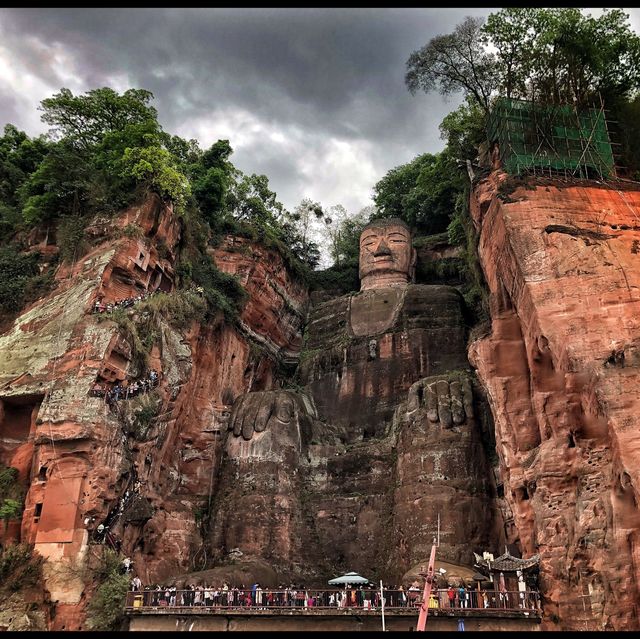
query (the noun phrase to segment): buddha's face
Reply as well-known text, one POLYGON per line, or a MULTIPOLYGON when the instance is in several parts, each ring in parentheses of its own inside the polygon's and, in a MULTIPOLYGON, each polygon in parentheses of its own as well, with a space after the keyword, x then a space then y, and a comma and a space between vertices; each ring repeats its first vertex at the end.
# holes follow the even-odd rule
POLYGON ((374 222, 363 230, 360 239, 359 266, 359 273, 363 289, 381 287, 393 283, 400 283, 409 281, 415 259, 409 230, 401 224, 382 224, 378 225, 374 222))

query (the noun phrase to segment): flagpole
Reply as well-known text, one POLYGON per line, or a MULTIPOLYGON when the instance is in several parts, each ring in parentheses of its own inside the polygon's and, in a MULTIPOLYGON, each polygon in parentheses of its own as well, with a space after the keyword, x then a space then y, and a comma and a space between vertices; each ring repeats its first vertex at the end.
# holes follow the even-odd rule
POLYGON ((381 599, 382 621, 382 630, 384 633, 385 629, 385 625, 384 606, 384 600, 383 587, 383 583, 381 579, 380 582, 380 593, 381 599))

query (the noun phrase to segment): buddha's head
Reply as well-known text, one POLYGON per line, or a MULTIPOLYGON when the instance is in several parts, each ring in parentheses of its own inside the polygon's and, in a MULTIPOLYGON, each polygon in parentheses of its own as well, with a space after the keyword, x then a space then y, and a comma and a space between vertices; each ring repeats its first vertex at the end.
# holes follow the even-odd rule
POLYGON ((362 290, 405 284, 413 280, 415 271, 416 253, 412 246, 410 230, 406 223, 399 218, 376 219, 365 227, 360 236, 359 267, 359 274, 362 290))

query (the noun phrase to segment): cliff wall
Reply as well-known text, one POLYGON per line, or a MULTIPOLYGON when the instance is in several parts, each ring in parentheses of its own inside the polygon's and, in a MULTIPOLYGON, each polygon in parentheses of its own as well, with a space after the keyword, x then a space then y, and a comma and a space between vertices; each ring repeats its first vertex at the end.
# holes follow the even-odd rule
POLYGON ((231 406, 239 394, 255 389, 269 389, 275 382, 278 368, 294 360, 301 341, 301 326, 307 298, 306 290, 287 275, 279 256, 269 250, 226 241, 211 253, 227 272, 240 275, 251 299, 236 324, 222 321, 222 315, 178 329, 148 308, 140 314, 137 305, 117 313, 92 313, 96 302, 109 303, 146 292, 174 290, 174 266, 182 225, 170 206, 153 196, 111 220, 96 220, 87 231, 94 247, 82 259, 58 269, 54 291, 24 311, 0 338, 0 463, 16 467, 26 494, 21 530, 13 525, 13 539, 35 544, 35 550, 45 557, 45 586, 54 605, 51 629, 84 629, 84 609, 95 585, 81 567, 98 559, 104 545, 97 526, 107 525, 108 541, 134 560, 136 571, 147 584, 193 569, 206 557, 196 517, 213 493, 222 439, 231 406), (97 383, 109 387, 142 377, 131 327, 151 320, 155 319, 148 334, 149 368, 159 372, 159 386, 152 392, 111 405, 92 391, 97 383))
POLYGON ((560 629, 636 629, 640 562, 638 494, 640 489, 640 437, 638 433, 640 314, 640 190, 592 183, 540 181, 514 187, 513 179, 496 170, 474 187, 471 199, 472 216, 479 234, 479 256, 490 291, 491 332, 470 345, 470 358, 487 390, 494 418, 504 497, 514 517, 507 524, 508 541, 520 543, 524 557, 540 552, 546 628, 560 629))

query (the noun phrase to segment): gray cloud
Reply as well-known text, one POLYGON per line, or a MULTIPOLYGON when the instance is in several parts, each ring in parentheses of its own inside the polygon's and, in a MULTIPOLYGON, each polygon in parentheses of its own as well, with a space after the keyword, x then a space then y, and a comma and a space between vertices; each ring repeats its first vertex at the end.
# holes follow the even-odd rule
POLYGON ((131 86, 152 90, 164 129, 198 139, 204 147, 225 136, 235 150, 233 162, 246 172, 265 173, 284 204, 290 209, 307 194, 328 205, 342 202, 353 212, 369 203, 372 186, 390 169, 424 152, 437 152, 442 146, 437 126, 446 113, 457 106, 456 99, 446 103, 439 95, 410 95, 404 84, 405 63, 410 53, 439 33, 449 32, 465 15, 488 15, 489 9, 30 9, 0 9, 0 53, 11 62, 12 72, 0 79, 0 125, 10 121, 34 134, 45 129, 37 123, 39 101, 66 85, 76 92, 109 84, 120 91, 131 86))

